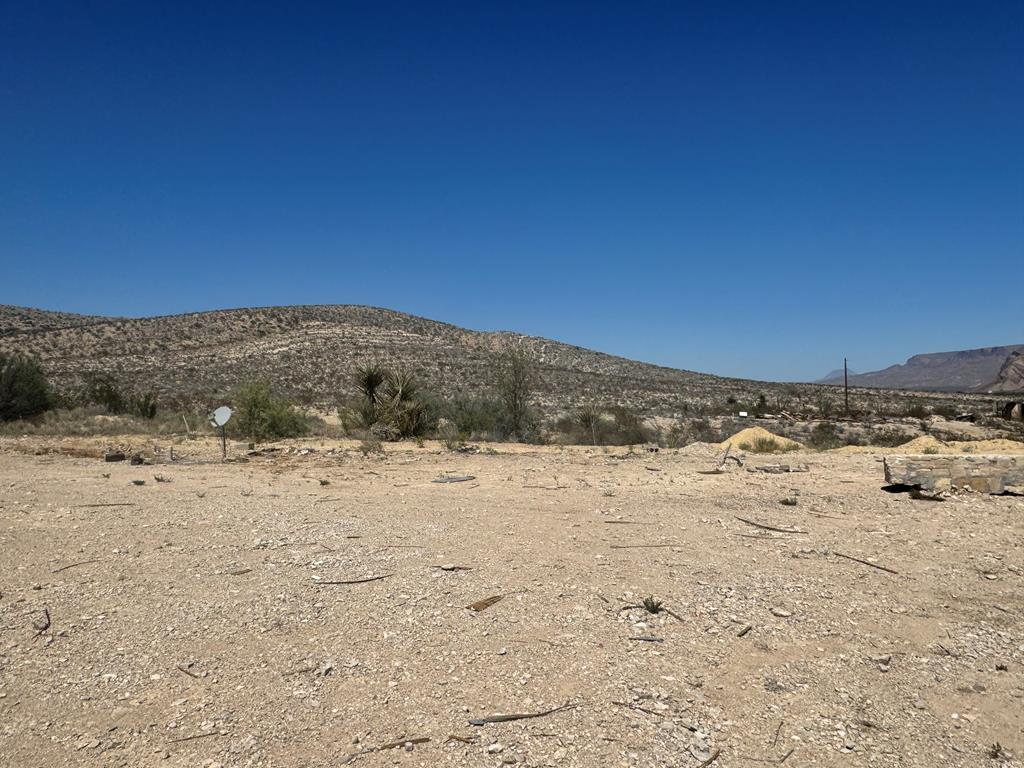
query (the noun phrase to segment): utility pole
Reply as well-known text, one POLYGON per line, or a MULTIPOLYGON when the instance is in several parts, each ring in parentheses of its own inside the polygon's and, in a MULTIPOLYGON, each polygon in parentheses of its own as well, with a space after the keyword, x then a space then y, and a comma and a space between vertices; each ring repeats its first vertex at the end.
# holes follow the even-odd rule
POLYGON ((847 358, 844 357, 844 387, 845 409, 846 415, 849 416, 849 398, 848 377, 847 358))

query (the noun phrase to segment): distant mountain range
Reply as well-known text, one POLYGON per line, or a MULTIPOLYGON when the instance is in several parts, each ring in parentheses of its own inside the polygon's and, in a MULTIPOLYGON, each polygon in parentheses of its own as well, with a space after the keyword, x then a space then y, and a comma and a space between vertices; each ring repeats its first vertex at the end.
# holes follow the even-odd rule
MULTIPOLYGON (((1024 358, 1009 366, 1011 356, 1024 354, 1024 344, 915 355, 902 364, 894 365, 879 371, 856 374, 850 373, 849 384, 862 387, 921 390, 944 392, 1007 392, 1024 390, 1024 358)), ((843 384, 843 370, 837 370, 815 383, 832 384, 843 384)))

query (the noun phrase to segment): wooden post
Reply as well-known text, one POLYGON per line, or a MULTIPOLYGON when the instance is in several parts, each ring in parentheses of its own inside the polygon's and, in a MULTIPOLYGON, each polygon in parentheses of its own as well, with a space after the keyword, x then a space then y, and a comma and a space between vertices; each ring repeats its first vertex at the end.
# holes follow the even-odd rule
POLYGON ((221 425, 220 429, 221 433, 222 449, 222 462, 226 460, 226 435, 225 426, 221 425))
POLYGON ((848 378, 847 358, 844 357, 844 387, 845 409, 846 415, 849 415, 849 401, 848 378))

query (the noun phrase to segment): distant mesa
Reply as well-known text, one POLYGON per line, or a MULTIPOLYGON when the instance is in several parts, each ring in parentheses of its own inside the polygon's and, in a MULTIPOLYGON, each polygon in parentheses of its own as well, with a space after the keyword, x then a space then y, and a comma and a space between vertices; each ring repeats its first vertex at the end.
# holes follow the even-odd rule
MULTIPOLYGON (((851 371, 849 379, 851 386, 945 392, 1010 392, 1024 388, 1024 379, 1020 378, 1024 362, 1010 365, 1010 356, 1024 354, 1024 344, 914 355, 905 362, 878 371, 856 374, 851 371), (1003 373, 1005 365, 1010 367, 1003 373)), ((841 368, 815 383, 830 384, 843 384, 843 374, 841 368)))
POLYGON ((1024 393, 1024 352, 1015 351, 1006 358, 995 380, 984 388, 985 392, 1002 393, 1014 393, 1019 392, 1024 393))

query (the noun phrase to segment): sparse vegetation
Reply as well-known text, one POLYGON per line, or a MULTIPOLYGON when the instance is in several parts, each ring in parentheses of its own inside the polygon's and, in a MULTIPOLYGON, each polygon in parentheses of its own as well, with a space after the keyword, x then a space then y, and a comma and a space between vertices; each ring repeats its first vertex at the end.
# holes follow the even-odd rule
POLYGON ((233 433, 255 440, 275 440, 301 436, 307 433, 309 427, 308 418, 288 401, 274 393, 269 382, 265 380, 254 380, 244 384, 237 389, 231 398, 236 414, 228 426, 233 433))
POLYGON ((846 443, 840 435, 834 424, 830 422, 819 422, 811 431, 809 438, 807 440, 807 445, 819 450, 827 450, 840 447, 846 443))
POLYGON ((19 354, 9 355, 0 353, 0 422, 35 417, 49 409, 51 402, 50 387, 46 376, 40 364, 35 359, 19 354))
POLYGON ((497 396, 503 407, 499 427, 504 437, 511 437, 526 442, 536 442, 539 438, 539 423, 531 403, 537 383, 536 358, 524 345, 508 343, 500 352, 495 355, 493 361, 494 385, 497 396))
POLYGON ((753 453, 764 453, 766 454, 787 452, 800 449, 797 446, 785 444, 771 437, 759 437, 750 442, 744 442, 739 445, 739 449, 753 453))
POLYGON ((573 414, 558 419, 551 426, 552 432, 563 438, 562 442, 577 444, 606 445, 630 445, 654 442, 660 442, 655 431, 646 426, 641 416, 628 408, 617 406, 601 409, 594 406, 584 406, 573 414))
POLYGON ((385 450, 382 442, 378 437, 370 436, 360 441, 358 448, 361 454, 365 457, 372 455, 385 455, 385 450))

